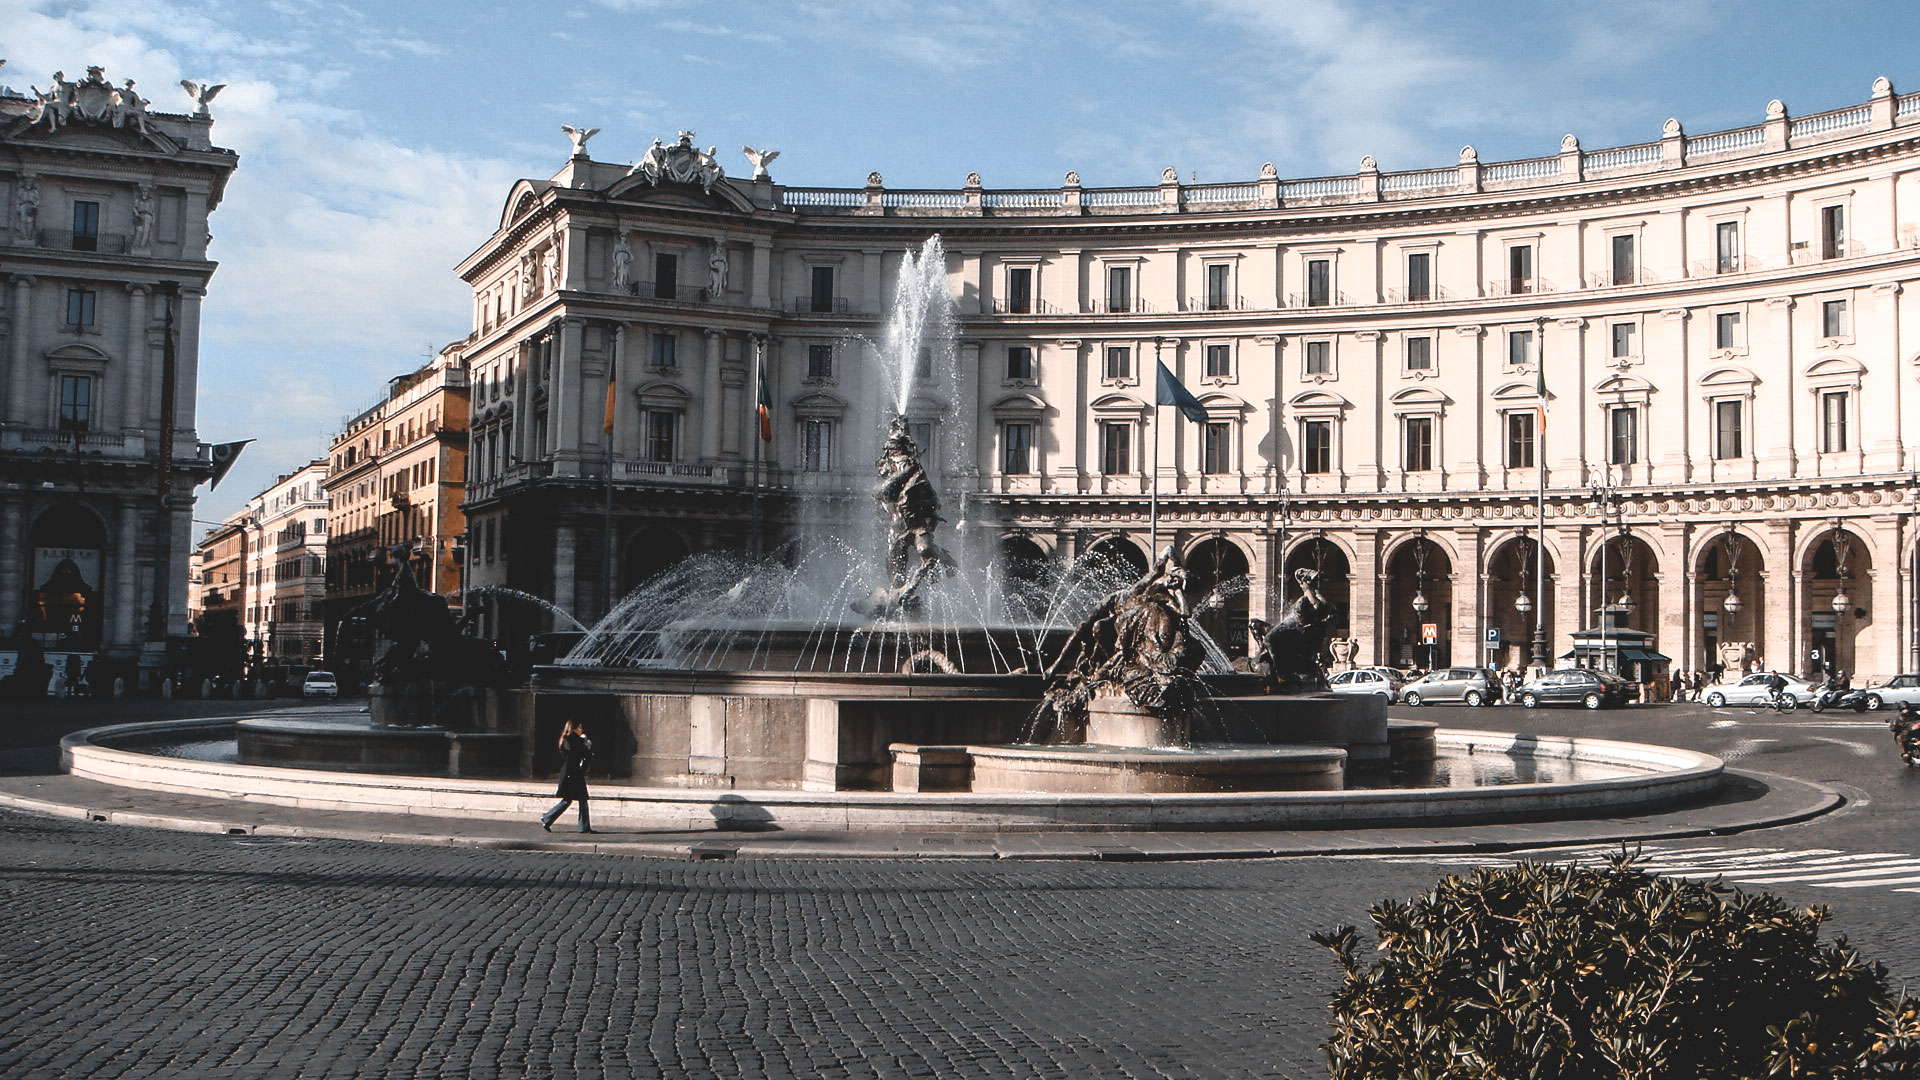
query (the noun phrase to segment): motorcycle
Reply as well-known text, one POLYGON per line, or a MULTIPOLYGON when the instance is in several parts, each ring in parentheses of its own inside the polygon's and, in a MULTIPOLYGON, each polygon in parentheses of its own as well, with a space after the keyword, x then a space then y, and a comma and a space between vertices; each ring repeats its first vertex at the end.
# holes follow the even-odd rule
POLYGON ((1812 712, 1821 712, 1828 708, 1847 709, 1862 713, 1868 711, 1865 689, 1847 688, 1826 688, 1818 692, 1808 705, 1812 712))
POLYGON ((1920 715, 1909 706, 1902 708, 1900 712, 1889 724, 1889 729, 1893 734, 1899 754, 1904 764, 1910 767, 1920 764, 1920 715))

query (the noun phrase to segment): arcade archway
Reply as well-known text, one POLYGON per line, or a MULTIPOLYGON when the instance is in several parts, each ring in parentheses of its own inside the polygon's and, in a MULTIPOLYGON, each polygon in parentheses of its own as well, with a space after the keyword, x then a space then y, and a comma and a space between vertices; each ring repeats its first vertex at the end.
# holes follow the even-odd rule
POLYGON ((1229 657, 1246 656, 1248 649, 1247 631, 1249 612, 1248 582, 1249 563, 1239 547, 1225 538, 1215 537, 1201 542, 1192 548, 1186 557, 1187 581, 1186 593, 1190 612, 1195 612, 1196 620, 1229 657))
MULTIPOLYGON (((1555 567, 1551 552, 1541 550, 1534 536, 1514 537, 1495 547, 1486 565, 1487 605, 1484 615, 1486 626, 1499 632, 1498 647, 1485 650, 1494 666, 1522 671, 1535 662, 1533 642, 1536 627, 1548 627, 1548 637, 1554 624, 1555 567), (1545 589, 1540 589, 1540 571, 1545 570, 1545 589)), ((1553 664, 1550 658, 1541 662, 1550 668, 1553 664)))
POLYGON ((1860 670, 1860 661, 1866 660, 1875 616, 1870 604, 1873 569, 1870 550, 1860 538, 1844 528, 1830 529, 1804 553, 1802 567, 1803 636, 1793 669, 1822 675, 1831 669, 1852 673, 1860 670))
POLYGON ((1351 567, 1345 552, 1337 545, 1322 537, 1314 537, 1298 544, 1288 554, 1280 580, 1275 583, 1274 596, 1277 603, 1272 618, 1277 619, 1300 595, 1295 576, 1297 570, 1308 569, 1317 572, 1316 582, 1321 593, 1335 608, 1338 614, 1331 632, 1332 637, 1350 637, 1351 567))
POLYGON ((1425 535, 1419 535, 1395 548, 1388 561, 1387 570, 1385 627, 1388 663, 1431 670, 1452 663, 1450 644, 1453 593, 1451 560, 1443 548, 1425 535))
POLYGON ((1703 671, 1716 672, 1724 668, 1737 672, 1744 660, 1757 659, 1765 637, 1765 567, 1762 552, 1752 540, 1733 529, 1724 529, 1707 539, 1696 553, 1700 609, 1697 614, 1699 653, 1689 661, 1703 671))

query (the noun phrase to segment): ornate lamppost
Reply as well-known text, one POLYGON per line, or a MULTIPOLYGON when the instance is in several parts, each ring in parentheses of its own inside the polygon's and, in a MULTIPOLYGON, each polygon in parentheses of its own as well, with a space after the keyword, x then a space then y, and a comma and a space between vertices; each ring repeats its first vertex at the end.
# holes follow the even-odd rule
MULTIPOLYGON (((1527 540, 1523 539, 1516 547, 1516 572, 1519 584, 1519 593, 1514 602, 1515 611, 1525 620, 1535 609, 1535 602, 1527 591, 1526 581, 1528 574, 1526 551, 1527 540)), ((1534 637, 1537 648, 1541 619, 1534 619, 1534 637)), ((1538 663, 1537 654, 1530 658, 1530 667, 1538 663)), ((1538 557, 1537 544, 1534 557, 1538 557)))
POLYGON ((1847 590, 1847 584, 1850 578, 1848 564, 1851 542, 1844 532, 1840 518, 1833 518, 1830 523, 1832 534, 1829 542, 1834 552, 1838 582, 1836 593, 1830 604, 1835 615, 1833 655, 1823 657, 1823 666, 1830 672, 1837 668, 1841 623, 1853 602, 1847 590))
MULTIPOLYGON (((1416 565, 1416 592, 1411 604, 1417 621, 1423 623, 1430 604, 1424 594, 1424 586, 1426 582, 1427 540, 1424 530, 1421 530, 1414 543, 1414 554, 1416 565)), ((1427 657, 1428 661, 1427 670, 1433 670, 1437 646, 1425 642, 1425 636, 1422 632, 1423 644, 1428 644, 1427 657)))
POLYGON ((1618 665, 1608 665, 1608 632, 1607 619, 1608 605, 1605 596, 1607 580, 1607 563, 1606 556, 1609 539, 1605 534, 1606 520, 1617 499, 1616 489, 1609 483, 1591 484, 1589 491, 1590 502, 1598 508, 1601 517, 1602 537, 1599 550, 1600 558, 1599 580, 1594 591, 1599 601, 1596 606, 1600 635, 1600 654, 1598 662, 1602 669, 1612 671, 1618 665))

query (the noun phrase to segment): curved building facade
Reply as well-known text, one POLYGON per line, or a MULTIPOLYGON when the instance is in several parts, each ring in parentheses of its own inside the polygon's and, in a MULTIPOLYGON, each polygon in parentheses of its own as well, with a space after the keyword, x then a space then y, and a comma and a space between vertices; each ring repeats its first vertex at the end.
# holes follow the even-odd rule
POLYGON ((1101 543, 1145 560, 1153 462, 1158 462, 1160 544, 1178 544, 1201 581, 1247 573, 1255 585, 1224 621, 1273 616, 1290 595, 1291 570, 1315 567, 1344 604, 1361 663, 1520 663, 1537 631, 1558 657, 1607 610, 1684 670, 1732 659, 1799 671, 1820 658, 1864 677, 1916 668, 1914 568, 1920 422, 1904 399, 1920 374, 1920 326, 1907 282, 1920 274, 1920 94, 1899 94, 1882 78, 1865 104, 1796 118, 1776 101, 1755 126, 1692 136, 1671 120, 1656 141, 1589 151, 1568 135, 1557 154, 1483 164, 1470 147, 1445 168, 1298 179, 1183 185, 1172 168, 1150 187, 991 190, 972 174, 960 189, 806 188, 716 175, 718 165, 684 138, 627 168, 577 155, 551 179, 516 184, 495 234, 458 267, 473 289, 473 438, 468 490, 468 582, 527 588, 586 614, 685 551, 769 543, 804 504, 870 473, 874 433, 846 421, 879 393, 858 338, 877 334, 901 252, 939 233, 962 323, 958 382, 907 410, 938 449, 971 521, 993 524, 1011 551, 1067 559, 1101 543), (1205 424, 1153 407, 1156 360, 1201 399, 1205 424), (774 437, 759 439, 755 385, 765 367, 774 437))

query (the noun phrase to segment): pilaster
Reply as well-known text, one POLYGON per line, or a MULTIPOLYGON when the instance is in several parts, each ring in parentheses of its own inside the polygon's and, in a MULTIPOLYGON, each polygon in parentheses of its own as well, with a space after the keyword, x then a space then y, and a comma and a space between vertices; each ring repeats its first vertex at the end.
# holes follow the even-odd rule
POLYGON ((17 422, 32 423, 35 415, 29 407, 30 389, 28 379, 31 336, 31 294, 35 280, 32 276, 16 274, 11 280, 12 294, 10 329, 10 377, 8 381, 7 410, 5 415, 17 422))
POLYGON ((703 462, 711 463, 718 459, 723 426, 720 375, 725 339, 722 331, 707 328, 702 335, 703 349, 701 359, 701 398, 698 409, 701 420, 700 456, 703 462))
POLYGON ((142 411, 142 393, 151 358, 148 343, 147 286, 130 283, 126 288, 129 295, 129 305, 123 362, 118 375, 118 423, 122 430, 134 430, 145 426, 142 411))

